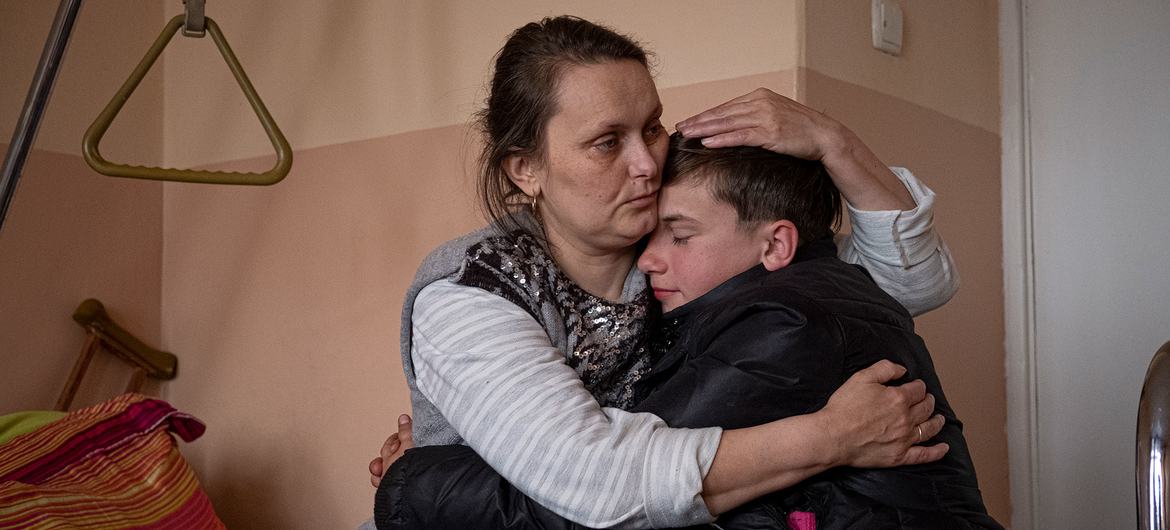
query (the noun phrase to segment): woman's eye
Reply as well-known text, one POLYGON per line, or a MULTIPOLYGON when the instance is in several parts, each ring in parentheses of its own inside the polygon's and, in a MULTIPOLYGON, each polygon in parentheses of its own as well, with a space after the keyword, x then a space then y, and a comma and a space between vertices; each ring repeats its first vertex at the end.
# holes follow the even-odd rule
POLYGON ((649 139, 655 139, 661 136, 664 132, 664 128, 660 123, 656 122, 649 127, 645 130, 644 135, 649 139))
POLYGON ((685 245, 690 238, 690 236, 682 237, 672 236, 672 244, 678 246, 685 245))
POLYGON ((593 146, 603 152, 608 152, 613 150, 618 147, 618 140, 615 138, 611 138, 604 140, 597 143, 593 146))

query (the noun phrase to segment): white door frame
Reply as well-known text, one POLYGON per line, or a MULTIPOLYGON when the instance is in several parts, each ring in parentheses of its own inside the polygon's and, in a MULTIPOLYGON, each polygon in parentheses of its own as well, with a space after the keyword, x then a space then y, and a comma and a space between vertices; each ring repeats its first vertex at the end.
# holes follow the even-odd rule
POLYGON ((1027 47, 1027 0, 999 0, 999 21, 1001 56, 1001 149, 1005 347, 1006 402, 1012 517, 1012 527, 1017 530, 1040 528, 1037 518, 1038 494, 1038 450, 1036 362, 1032 190, 1032 168, 1030 147, 1029 70, 1027 47))

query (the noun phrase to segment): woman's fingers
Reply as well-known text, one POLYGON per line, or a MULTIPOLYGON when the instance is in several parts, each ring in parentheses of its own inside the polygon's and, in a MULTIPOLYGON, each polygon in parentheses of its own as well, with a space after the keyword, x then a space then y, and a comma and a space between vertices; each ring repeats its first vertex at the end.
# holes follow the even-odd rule
MULTIPOLYGON (((681 130, 692 126, 697 123, 714 118, 718 118, 725 117, 730 109, 736 107, 742 103, 757 101, 767 98, 769 94, 775 94, 769 90, 763 88, 759 88, 751 92, 732 99, 712 108, 690 117, 676 124, 676 129, 681 130)), ((687 136, 692 136, 684 131, 683 134, 687 136)))
POLYGON ((398 431, 387 438, 380 449, 379 456, 369 463, 369 469, 371 476, 371 484, 377 488, 384 473, 397 458, 407 449, 413 448, 412 420, 409 415, 403 414, 398 417, 398 431))
POLYGON ((378 487, 384 471, 381 457, 376 457, 369 464, 369 471, 371 475, 370 481, 372 486, 376 488, 378 487))
MULTIPOLYGON (((935 404, 935 397, 931 394, 926 394, 925 398, 915 403, 910 407, 909 414, 909 421, 911 426, 916 426, 927 421, 934 416, 935 404)), ((923 441, 930 438, 928 436, 918 441, 923 441)))
POLYGON ((676 129, 688 137, 705 137, 747 126, 757 125, 766 121, 766 117, 760 115, 767 111, 754 102, 745 102, 741 103, 731 103, 705 112, 677 125, 676 129))
POLYGON ((906 368, 889 361, 880 361, 854 374, 831 398, 823 411, 834 419, 829 424, 844 447, 843 463, 859 467, 886 467, 934 461, 942 457, 950 448, 944 444, 925 447, 915 445, 936 437, 946 422, 941 415, 934 414, 935 398, 927 392, 925 385, 920 379, 896 386, 886 386, 890 382, 905 376, 906 368))
POLYGON ((396 452, 397 452, 401 444, 398 432, 390 436, 384 443, 380 451, 380 457, 383 459, 388 459, 396 452))
POLYGON ((413 448, 413 434, 412 420, 409 415, 403 414, 398 419, 399 430, 397 434, 402 446, 403 450, 413 448))
POLYGON ((845 134, 843 127, 832 119, 791 99, 766 89, 759 89, 751 93, 732 100, 682 121, 675 126, 685 137, 702 137, 707 147, 716 148, 740 145, 761 147, 779 153, 812 160, 820 160, 842 144, 845 134))
POLYGON ((922 429, 922 434, 921 439, 917 440, 920 443, 929 440, 940 433, 945 424, 945 418, 940 414, 936 414, 918 426, 922 429))
POLYGON ((930 446, 919 446, 911 447, 906 453, 900 465, 914 465, 928 463, 936 461, 944 457, 949 450, 949 445, 945 443, 941 443, 930 446))
POLYGON ((886 383, 897 379, 906 374, 906 368, 891 361, 883 359, 853 374, 849 379, 865 383, 886 383))

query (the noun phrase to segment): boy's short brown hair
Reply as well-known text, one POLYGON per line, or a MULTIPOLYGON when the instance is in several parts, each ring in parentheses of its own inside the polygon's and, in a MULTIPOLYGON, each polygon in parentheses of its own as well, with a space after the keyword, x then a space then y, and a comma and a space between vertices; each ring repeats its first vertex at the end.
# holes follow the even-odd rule
POLYGON ((682 137, 677 131, 671 137, 671 144, 663 174, 663 186, 692 182, 696 179, 703 179, 713 197, 734 207, 741 227, 750 228, 760 223, 783 219, 792 220, 798 231, 801 243, 832 236, 839 225, 841 216, 841 196, 821 162, 805 160, 755 147, 706 148, 698 139, 682 137))

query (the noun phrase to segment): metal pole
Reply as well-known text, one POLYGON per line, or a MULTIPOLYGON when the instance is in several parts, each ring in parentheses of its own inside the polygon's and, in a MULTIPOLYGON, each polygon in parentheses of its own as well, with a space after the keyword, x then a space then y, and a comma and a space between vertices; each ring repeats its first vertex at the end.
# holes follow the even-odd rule
POLYGON ((35 137, 40 120, 48 101, 81 4, 81 0, 61 0, 47 40, 41 56, 14 134, 6 154, 0 175, 0 230, 2 230, 5 218, 25 161, 35 137))
POLYGON ((1166 342, 1155 354, 1149 366, 1139 401, 1137 429, 1136 479, 1138 496, 1138 527, 1143 530, 1162 530, 1170 528, 1170 490, 1168 486, 1170 457, 1167 453, 1167 444, 1170 440, 1170 342, 1166 342))

